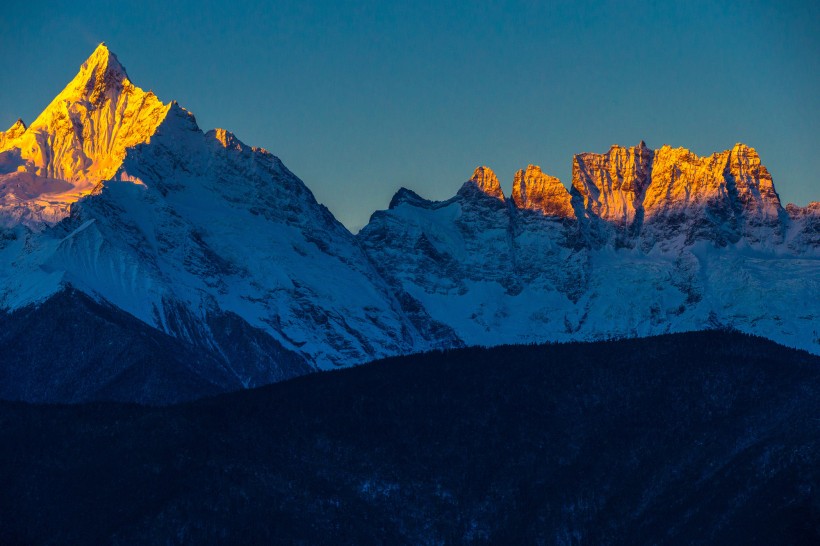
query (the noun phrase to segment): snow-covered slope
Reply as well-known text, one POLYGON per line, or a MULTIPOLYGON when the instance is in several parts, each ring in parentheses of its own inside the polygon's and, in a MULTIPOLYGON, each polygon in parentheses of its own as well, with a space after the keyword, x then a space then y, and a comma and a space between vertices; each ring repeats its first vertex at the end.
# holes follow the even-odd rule
MULTIPOLYGON (((25 316, 28 324, 51 328, 56 321, 40 319, 42 310, 78 306, 77 320, 105 324, 99 332, 122 332, 123 312, 158 332, 161 343, 203 353, 196 374, 213 388, 257 385, 316 370, 354 364, 384 356, 459 345, 604 338, 731 326, 819 353, 820 225, 818 204, 782 209, 770 177, 754 149, 741 145, 703 159, 681 148, 614 147, 605 154, 580 154, 574 159, 571 191, 532 164, 515 175, 511 196, 507 198, 493 170, 480 166, 452 199, 433 203, 404 188, 356 237, 349 233, 280 160, 263 149, 247 146, 226 130, 201 131, 193 115, 175 102, 165 103, 134 85, 114 54, 101 44, 62 92, 28 128, 21 120, 0 135, 0 306, 8 320, 25 316)), ((77 352, 44 346, 55 366, 90 373, 77 352)), ((125 350, 116 337, 99 341, 112 345, 111 358, 125 350)), ((27 339, 49 339, 48 332, 27 332, 27 339)), ((42 400, 30 393, 31 380, 21 398, 42 400)), ((0 337, 4 347, 14 347, 15 340, 0 337)), ((129 335, 129 346, 146 347, 129 335)), ((64 372, 58 382, 77 380, 64 372)), ((15 374, 26 368, 16 359, 15 374)), ((174 399, 172 392, 155 399, 174 399)))
POLYGON ((161 103, 153 93, 144 91, 132 84, 117 57, 102 43, 81 67, 79 73, 48 106, 28 128, 21 120, 0 136, 0 226, 21 222, 35 229, 54 223, 67 215, 70 204, 92 191, 96 184, 113 176, 122 163, 128 149, 148 140, 168 113, 171 105, 161 103))
POLYGON ((10 310, 37 303, 70 286, 131 314, 151 326, 218 355, 243 385, 259 384, 277 378, 279 361, 297 358, 318 369, 358 363, 393 354, 425 349, 429 346, 402 309, 402 303, 383 280, 353 237, 281 162, 265 150, 246 146, 229 132, 219 129, 203 134, 191 114, 175 103, 163 105, 131 84, 115 57, 101 45, 69 85, 29 129, 5 143, 4 158, 23 158, 12 176, 56 179, 71 187, 71 192, 45 195, 62 206, 42 215, 42 195, 8 202, 7 225, 0 246, 0 307, 10 310), (62 124, 52 110, 81 113, 62 124), (44 143, 34 158, 27 157, 28 141, 44 143), (132 98, 139 97, 140 107, 131 112, 132 98))
MULTIPOLYGON (((558 181, 532 165, 515 174, 510 201, 493 185, 470 182, 453 199, 433 203, 401 189, 387 211, 376 212, 358 236, 384 276, 422 303, 433 318, 451 327, 467 345, 639 336, 724 326, 756 333, 792 346, 820 353, 820 253, 817 206, 782 208, 770 176, 753 149, 738 143, 733 149, 703 159, 684 149, 649 150, 643 142, 632 148, 613 147, 605 154, 580 154, 574 158, 571 196, 558 181)), ((480 169, 486 179, 487 167, 480 169)))

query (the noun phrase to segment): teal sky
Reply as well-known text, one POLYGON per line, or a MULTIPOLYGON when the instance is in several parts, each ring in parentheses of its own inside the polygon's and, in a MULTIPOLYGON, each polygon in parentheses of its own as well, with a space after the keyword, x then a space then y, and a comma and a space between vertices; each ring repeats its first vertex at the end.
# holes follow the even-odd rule
POLYGON ((671 2, 388 2, 157 2, 12 2, 0 18, 3 68, 0 72, 0 126, 9 126, 19 117, 30 123, 68 81, 102 40, 116 53, 136 85, 154 91, 164 101, 175 99, 194 113, 203 130, 224 126, 248 144, 263 146, 280 157, 351 230, 359 230, 374 210, 386 207, 393 193, 403 185, 430 199, 450 198, 478 164, 493 167, 509 194, 514 171, 532 162, 569 184, 572 154, 586 151, 605 152, 613 143, 684 146, 703 156, 742 141, 756 148, 773 176, 782 200, 803 205, 820 196, 820 1, 671 2))

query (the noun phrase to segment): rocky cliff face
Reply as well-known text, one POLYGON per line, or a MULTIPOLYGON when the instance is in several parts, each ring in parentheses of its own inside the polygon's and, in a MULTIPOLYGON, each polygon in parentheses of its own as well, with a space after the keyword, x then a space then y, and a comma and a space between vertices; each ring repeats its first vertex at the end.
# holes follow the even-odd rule
POLYGON ((132 84, 117 57, 101 44, 81 67, 75 77, 27 129, 20 121, 0 138, 0 222, 5 216, 5 225, 21 222, 37 230, 67 217, 70 204, 89 194, 98 183, 112 177, 120 166, 128 149, 148 141, 169 111, 172 105, 162 103, 153 93, 144 91, 132 84))
POLYGON ((489 167, 483 166, 475 169, 473 175, 461 189, 460 193, 467 194, 476 189, 483 193, 504 203, 505 197, 498 179, 494 172, 489 167))
POLYGON ((642 141, 638 146, 627 148, 614 146, 605 154, 595 154, 587 153, 576 155, 573 161, 572 180, 573 193, 588 217, 602 220, 623 229, 632 228, 640 224, 642 217, 640 213, 645 193, 651 179, 650 171, 654 154, 642 141))
POLYGON ((512 193, 512 199, 517 209, 538 211, 543 215, 558 218, 574 219, 576 215, 571 203, 571 196, 559 179, 542 172, 539 166, 530 165, 525 169, 517 171, 514 178, 512 193))
POLYGON ((20 159, 17 180, 53 180, 61 183, 59 195, 49 191, 22 199, 18 191, 6 193, 7 226, 0 241, 0 306, 8 312, 36 305, 70 287, 131 315, 158 330, 209 354, 203 365, 217 361, 243 386, 252 386, 293 375, 292 370, 328 368, 368 361, 378 357, 429 348, 427 342, 351 234, 316 200, 304 184, 268 151, 246 145, 222 128, 203 134, 192 114, 174 102, 165 105, 132 85, 114 56, 101 46, 83 66, 79 74, 37 120, 2 153, 20 159), (42 214, 42 202, 51 200, 65 206, 50 215, 42 214))
POLYGON ((605 244, 613 241, 618 245, 631 247, 638 244, 646 251, 657 243, 666 248, 688 246, 701 239, 712 241, 721 246, 739 241, 742 237, 751 243, 778 244, 782 241, 788 223, 770 175, 754 149, 740 143, 730 150, 702 158, 683 148, 673 149, 668 146, 652 151, 642 141, 638 146, 626 148, 614 146, 605 154, 579 154, 573 161, 572 193, 575 202, 583 211, 596 244, 605 244))
POLYGON ((792 204, 787 205, 786 210, 791 226, 787 233, 787 245, 790 250, 797 253, 809 253, 811 248, 817 250, 820 246, 820 202, 811 202, 805 207, 799 207, 792 204))
POLYGON ((491 188, 474 194, 463 189, 451 200, 434 204, 414 195, 412 199, 395 198, 389 210, 375 214, 358 236, 382 274, 421 301, 435 319, 450 326, 467 344, 531 342, 546 339, 561 340, 644 335, 724 325, 761 333, 779 341, 818 352, 820 340, 814 321, 820 314, 814 294, 820 293, 816 207, 782 209, 770 175, 754 149, 744 145, 702 159, 683 148, 651 150, 642 143, 628 148, 614 146, 605 154, 580 154, 574 158, 572 188, 569 194, 560 182, 532 165, 515 173, 511 200, 503 201, 494 184, 474 184, 475 175, 464 188, 491 188), (446 273, 431 268, 409 241, 424 240, 425 253, 448 265, 446 273), (487 199, 466 199, 480 193, 487 199))
MULTIPOLYGON (((63 295, 70 289, 102 306, 82 304, 76 316, 87 316, 90 309, 117 310, 157 331, 163 344, 202 352, 197 375, 213 388, 257 385, 312 370, 355 364, 384 356, 466 345, 598 339, 730 326, 820 353, 817 325, 820 287, 820 232, 817 206, 782 208, 770 176, 754 149, 741 145, 702 159, 684 149, 615 146, 605 154, 580 154, 574 158, 571 190, 533 164, 515 174, 510 198, 490 168, 480 166, 451 199, 433 203, 404 188, 353 237, 278 158, 222 129, 202 132, 192 114, 174 102, 164 103, 133 85, 116 57, 101 44, 74 79, 28 128, 20 121, 0 135, 0 307, 7 316, 35 317, 48 298, 60 297, 54 309, 85 300, 63 295)), ((57 346, 44 348, 64 369, 89 370, 57 346)), ((28 320, 47 329, 49 320, 28 320)), ((48 331, 29 338, 49 339, 48 331)))
POLYGON ((738 143, 733 149, 701 158, 684 149, 673 150, 667 145, 656 152, 652 172, 652 181, 646 193, 643 205, 648 243, 664 241, 683 235, 685 244, 691 244, 698 239, 709 239, 720 245, 738 242, 742 237, 754 244, 779 244, 788 225, 771 177, 754 149, 738 143))

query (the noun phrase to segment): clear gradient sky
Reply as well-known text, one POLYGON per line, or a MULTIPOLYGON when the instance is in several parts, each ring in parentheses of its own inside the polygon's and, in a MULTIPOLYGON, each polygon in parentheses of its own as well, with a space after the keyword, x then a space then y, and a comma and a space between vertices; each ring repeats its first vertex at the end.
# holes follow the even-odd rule
POLYGON ((447 2, 348 2, 337 0, 318 2, 99 1, 37 2, 12 0, 0 8, 3 68, 0 72, 0 126, 9 126, 19 117, 30 123, 70 79, 98 43, 104 41, 116 53, 136 85, 153 91, 165 102, 175 99, 195 114, 203 130, 224 126, 248 144, 265 147, 280 157, 349 228, 356 232, 376 209, 384 208, 400 185, 433 199, 450 198, 478 164, 493 167, 509 194, 514 171, 532 162, 569 184, 572 154, 586 151, 605 152, 613 143, 684 146, 703 156, 742 141, 758 149, 785 203, 820 200, 820 1, 667 2, 447 2))

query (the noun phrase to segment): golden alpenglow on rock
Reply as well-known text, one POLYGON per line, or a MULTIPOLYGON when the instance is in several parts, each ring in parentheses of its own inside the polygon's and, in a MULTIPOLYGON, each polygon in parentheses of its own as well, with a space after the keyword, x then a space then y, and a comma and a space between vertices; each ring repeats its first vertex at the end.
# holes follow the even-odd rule
POLYGON ((483 166, 476 168, 471 178, 467 183, 472 183, 480 190, 484 193, 503 201, 505 200, 504 194, 502 190, 498 179, 494 172, 488 167, 483 166))
POLYGON ((780 200, 774 188, 771 175, 761 163, 758 153, 751 147, 738 143, 731 149, 702 158, 684 148, 672 148, 666 145, 654 152, 651 180, 643 202, 647 218, 663 213, 670 208, 703 204, 708 201, 723 198, 729 192, 735 193, 739 202, 759 215, 777 218, 780 200))
POLYGON ((653 152, 642 141, 638 146, 625 148, 614 144, 606 154, 585 153, 576 155, 573 160, 572 173, 572 186, 582 198, 584 208, 603 220, 620 224, 630 224, 635 217, 636 211, 640 207, 645 189, 649 183, 650 166, 653 152))
POLYGON ((0 132, 0 150, 4 150, 8 141, 10 143, 21 136, 25 132, 27 128, 22 119, 18 119, 6 132, 0 132))
POLYGON ((552 216, 562 218, 575 218, 575 214, 571 204, 571 196, 558 178, 543 173, 539 166, 529 165, 526 169, 517 171, 514 178, 512 198, 517 208, 539 211, 546 216, 552 216))
POLYGON ((737 144, 731 149, 701 158, 685 148, 671 148, 668 144, 653 152, 642 141, 638 146, 630 147, 613 146, 606 154, 587 153, 576 155, 573 162, 573 186, 582 200, 584 209, 601 219, 614 223, 629 224, 636 218, 636 211, 641 211, 646 220, 673 210, 680 212, 693 206, 701 207, 710 202, 734 201, 755 216, 776 219, 781 206, 770 175, 754 149, 743 144, 737 144))
POLYGON ((114 176, 125 156, 127 149, 148 141, 166 116, 171 105, 162 103, 152 92, 146 92, 131 83, 124 68, 104 44, 100 44, 82 65, 79 72, 27 129, 21 120, 0 136, 0 209, 4 216, 20 220, 35 228, 61 220, 68 214, 68 206, 93 190, 95 185, 114 176))

